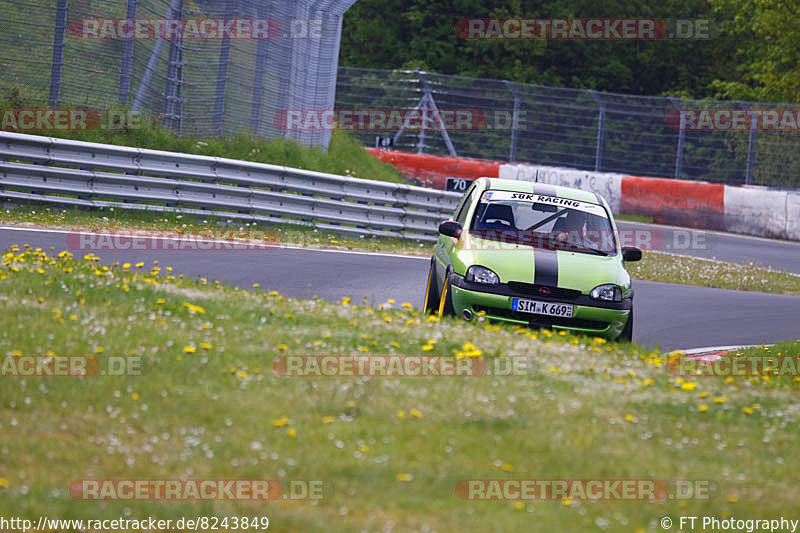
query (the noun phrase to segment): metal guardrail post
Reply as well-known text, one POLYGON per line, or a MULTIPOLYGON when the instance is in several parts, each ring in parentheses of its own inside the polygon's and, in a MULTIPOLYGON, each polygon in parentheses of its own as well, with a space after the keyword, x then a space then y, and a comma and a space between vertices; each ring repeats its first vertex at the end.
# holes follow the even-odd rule
MULTIPOLYGON (((220 53, 218 65, 217 79, 215 101, 213 113, 213 131, 214 135, 219 136, 222 132, 222 121, 224 109, 230 54, 230 40, 226 32, 220 44, 220 53)), ((226 0, 225 19, 231 19, 233 15, 233 0, 226 0)))
POLYGON ((49 100, 51 107, 59 106, 61 102, 61 93, 62 75, 64 59, 65 37, 67 22, 68 0, 58 0, 56 11, 56 16, 53 40, 53 51, 51 65, 49 100))
MULTIPOLYGON (((122 44, 123 53, 120 78, 119 95, 118 99, 121 104, 127 104, 130 98, 132 65, 134 53, 134 39, 124 40, 122 44)), ((126 17, 129 20, 136 18, 138 0, 128 0, 127 11, 126 17)))

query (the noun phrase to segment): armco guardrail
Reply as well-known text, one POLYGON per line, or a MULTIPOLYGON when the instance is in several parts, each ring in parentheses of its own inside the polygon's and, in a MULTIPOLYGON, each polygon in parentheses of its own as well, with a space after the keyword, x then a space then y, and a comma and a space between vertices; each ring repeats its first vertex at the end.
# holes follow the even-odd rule
POLYGON ((75 141, 39 136, 0 132, 0 198, 22 201, 36 201, 84 207, 110 207, 141 210, 171 211, 241 220, 310 225, 322 229, 372 236, 435 240, 437 224, 450 215, 460 194, 407 185, 346 177, 286 167, 235 160, 75 141))

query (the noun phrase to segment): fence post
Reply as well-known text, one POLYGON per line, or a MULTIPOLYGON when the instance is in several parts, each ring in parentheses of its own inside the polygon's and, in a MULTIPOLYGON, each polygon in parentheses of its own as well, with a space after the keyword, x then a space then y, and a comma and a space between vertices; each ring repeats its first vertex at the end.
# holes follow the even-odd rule
MULTIPOLYGON (((122 42, 122 68, 120 69, 119 86, 119 102, 122 104, 127 104, 128 100, 131 96, 131 71, 133 67, 133 38, 122 42)), ((128 0, 128 12, 126 16, 130 20, 136 18, 136 9, 138 0, 128 0)))
MULTIPOLYGON (((748 144, 748 152, 746 166, 745 185, 752 185, 752 177, 754 162, 754 158, 756 138, 757 123, 756 114, 749 113, 751 120, 749 131, 748 144)), ((749 106, 743 102, 739 102, 745 110, 749 110, 749 106)))
MULTIPOLYGON (((264 77, 268 55, 268 43, 266 39, 259 39, 257 46, 256 61, 253 88, 253 97, 251 113, 251 129, 254 134, 258 135, 259 124, 261 120, 261 111, 263 95, 264 77)), ((266 18, 263 6, 259 6, 259 18, 266 18)))
POLYGON ((678 143, 677 142, 674 179, 681 179, 684 151, 686 125, 685 124, 685 116, 682 111, 682 105, 681 100, 669 96, 669 101, 678 109, 680 117, 678 143))
POLYGON ((49 101, 52 108, 61 104, 61 88, 64 57, 65 37, 67 22, 68 0, 58 0, 53 41, 53 50, 51 66, 50 92, 49 101))
MULTIPOLYGON (((230 57, 230 40, 226 31, 220 45, 220 55, 218 65, 216 92, 213 116, 213 127, 214 135, 219 136, 222 132, 222 119, 224 111, 224 106, 229 63, 230 57)), ((233 15, 233 0, 226 0, 225 20, 231 19, 233 15)))
POLYGON ((593 90, 588 90, 589 94, 595 101, 599 107, 598 125, 596 141, 595 171, 597 172, 601 171, 603 158, 604 146, 604 139, 605 117, 606 112, 604 103, 599 99, 593 90))
MULTIPOLYGON (((131 79, 132 66, 134 50, 134 39, 124 40, 122 45, 123 51, 120 80, 119 93, 119 102, 123 104, 127 104, 130 97, 131 79)), ((126 19, 130 20, 136 18, 137 4, 138 0, 128 0, 126 19)))
POLYGON ((516 161, 517 157, 518 132, 519 122, 520 102, 518 92, 513 83, 507 80, 503 81, 512 95, 514 100, 513 109, 512 126, 509 157, 509 161, 516 161))
MULTIPOLYGON (((146 93, 149 88, 153 74, 164 44, 164 39, 160 35, 155 44, 147 65, 132 106, 132 111, 137 111, 141 108, 146 93)), ((172 0, 167 13, 167 20, 172 18, 180 5, 182 14, 182 0, 172 0)))
MULTIPOLYGON (((181 33, 177 39, 171 39, 165 84, 164 97, 164 122, 169 121, 171 127, 180 132, 181 126, 183 75, 183 35, 182 31, 183 25, 181 21, 181 33)), ((183 20, 184 16, 183 0, 179 0, 176 14, 178 19, 183 20)))

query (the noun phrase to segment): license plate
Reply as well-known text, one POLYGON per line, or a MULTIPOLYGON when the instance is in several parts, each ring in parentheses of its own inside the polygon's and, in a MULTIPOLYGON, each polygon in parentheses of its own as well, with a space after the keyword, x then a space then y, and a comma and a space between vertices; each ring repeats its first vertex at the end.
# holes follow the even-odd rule
POLYGON ((573 316, 573 305, 538 301, 517 298, 513 298, 512 303, 512 310, 525 313, 570 318, 573 316))

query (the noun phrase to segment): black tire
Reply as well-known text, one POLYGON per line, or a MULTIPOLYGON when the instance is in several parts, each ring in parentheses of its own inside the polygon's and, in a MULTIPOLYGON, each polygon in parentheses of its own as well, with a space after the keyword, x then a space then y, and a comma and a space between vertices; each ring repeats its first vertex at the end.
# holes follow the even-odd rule
POLYGON ((430 314, 438 311, 439 295, 435 273, 433 259, 430 266, 423 309, 425 314, 430 314))
POLYGON ((444 284, 440 298, 437 312, 440 317, 445 316, 450 316, 454 315, 454 311, 452 303, 450 286, 449 279, 449 270, 446 275, 444 284))
POLYGON ((633 307, 631 309, 628 320, 623 330, 618 339, 622 341, 632 342, 634 322, 634 316, 633 307))

